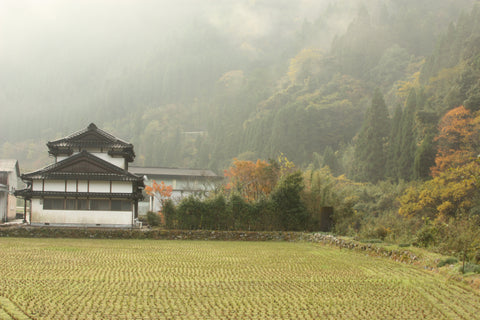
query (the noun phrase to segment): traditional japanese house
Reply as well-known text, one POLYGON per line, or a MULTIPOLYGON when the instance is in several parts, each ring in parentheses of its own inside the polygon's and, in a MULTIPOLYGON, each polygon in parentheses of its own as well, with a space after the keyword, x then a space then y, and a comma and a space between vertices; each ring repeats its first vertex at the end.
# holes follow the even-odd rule
POLYGON ((5 222, 13 220, 16 218, 16 198, 13 193, 17 189, 17 185, 18 179, 20 175, 18 161, 13 159, 0 159, 0 222, 5 222))
POLYGON ((143 177, 128 172, 128 164, 134 160, 135 156, 132 144, 126 142, 98 128, 92 123, 86 128, 61 139, 49 142, 47 144, 49 154, 54 157, 54 163, 39 170, 21 175, 21 179, 27 184, 27 188, 15 193, 31 203, 29 212, 25 211, 25 218, 31 225, 124 227, 131 227, 135 225, 138 214, 138 201, 142 199, 143 177))

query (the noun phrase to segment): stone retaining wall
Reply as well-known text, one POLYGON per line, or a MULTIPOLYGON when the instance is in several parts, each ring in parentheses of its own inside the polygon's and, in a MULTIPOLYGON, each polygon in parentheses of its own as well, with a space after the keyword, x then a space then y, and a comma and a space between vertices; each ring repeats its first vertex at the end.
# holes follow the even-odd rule
POLYGON ((75 228, 45 227, 17 226, 15 227, 4 227, 0 228, 0 237, 50 238, 83 238, 106 239, 146 239, 169 240, 212 240, 235 241, 298 241, 307 240, 309 234, 298 232, 254 232, 232 231, 185 230, 138 229, 116 229, 94 228, 75 228))
POLYGON ((360 243, 356 241, 348 239, 342 238, 338 238, 332 235, 316 233, 309 235, 309 241, 317 243, 321 243, 327 245, 332 245, 340 248, 341 249, 347 249, 366 252, 370 255, 387 257, 398 262, 408 263, 410 264, 418 262, 419 258, 414 254, 407 250, 397 250, 387 249, 371 244, 360 243))

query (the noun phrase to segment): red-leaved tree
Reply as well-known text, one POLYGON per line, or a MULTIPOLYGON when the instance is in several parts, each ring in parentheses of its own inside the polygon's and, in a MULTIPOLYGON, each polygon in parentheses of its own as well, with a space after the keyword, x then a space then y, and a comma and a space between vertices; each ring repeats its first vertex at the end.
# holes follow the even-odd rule
MULTIPOLYGON (((167 185, 162 181, 158 184, 154 179, 152 185, 153 186, 147 186, 145 187, 145 191, 148 195, 152 196, 159 201, 162 209, 164 204, 164 203, 166 199, 170 198, 172 194, 173 188, 171 185, 167 185)), ((161 223, 165 225, 165 218, 163 214, 160 209, 159 214, 161 219, 161 223)))

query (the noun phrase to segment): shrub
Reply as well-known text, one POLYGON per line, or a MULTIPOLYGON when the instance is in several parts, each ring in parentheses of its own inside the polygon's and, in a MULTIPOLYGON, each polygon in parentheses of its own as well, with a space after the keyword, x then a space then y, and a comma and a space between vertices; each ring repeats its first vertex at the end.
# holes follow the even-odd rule
POLYGON ((258 218, 256 220, 257 225, 255 226, 255 230, 263 230, 270 231, 277 230, 281 229, 278 217, 276 213, 274 203, 269 199, 261 199, 253 204, 252 210, 258 218))
POLYGON ((380 239, 367 239, 360 242, 366 243, 370 243, 373 244, 377 243, 381 243, 384 242, 380 239))
POLYGON ((226 199, 222 194, 218 194, 211 198, 205 200, 205 209, 203 213, 202 220, 202 226, 204 229, 217 230, 228 230, 229 221, 227 213, 226 204, 226 199))
POLYGON ((150 211, 148 211, 147 214, 147 222, 150 226, 154 227, 155 226, 159 226, 161 222, 161 219, 158 213, 150 211))
POLYGON ((181 229, 187 229, 192 230, 201 228, 202 216, 205 217, 205 203, 200 199, 192 195, 185 198, 184 197, 177 207, 177 214, 179 223, 178 227, 181 229))
POLYGON ((416 237, 416 244, 421 247, 428 247, 434 245, 437 241, 436 237, 437 239, 438 230, 436 227, 429 224, 426 224, 417 232, 416 237))
POLYGON ((458 259, 454 257, 451 257, 444 259, 440 261, 437 265, 438 268, 442 267, 446 265, 449 265, 454 264, 458 262, 458 259))
POLYGON ((271 194, 271 198, 276 208, 276 212, 278 213, 280 222, 283 230, 288 230, 292 231, 305 230, 308 217, 308 213, 301 198, 301 193, 304 188, 303 178, 301 172, 298 171, 284 176, 277 185, 271 194))
POLYGON ((475 264, 471 263, 467 263, 463 266, 464 265, 459 266, 459 268, 458 270, 463 273, 475 273, 480 274, 480 265, 475 264))
POLYGON ((164 200, 162 211, 164 215, 165 219, 165 223, 167 228, 175 228, 176 224, 176 210, 175 205, 171 199, 168 199, 164 200))

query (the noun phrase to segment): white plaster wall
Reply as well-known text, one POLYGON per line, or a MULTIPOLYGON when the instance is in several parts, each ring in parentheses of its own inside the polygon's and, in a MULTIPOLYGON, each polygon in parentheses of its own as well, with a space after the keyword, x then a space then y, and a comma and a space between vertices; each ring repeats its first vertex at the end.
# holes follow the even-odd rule
POLYGON ((65 180, 45 180, 44 186, 44 190, 47 191, 57 191, 64 192, 65 190, 65 180))
POLYGON ((110 192, 110 182, 108 181, 100 181, 92 180, 90 181, 89 182, 89 192, 93 192, 106 193, 110 192))
POLYGON ((78 192, 88 192, 88 187, 87 180, 79 180, 78 183, 78 192))
POLYGON ((9 190, 12 191, 16 190, 18 186, 18 182, 17 184, 18 179, 15 168, 12 172, 11 170, 8 174, 8 182, 9 190))
POLYGON ((1 192, 0 190, 0 222, 4 222, 7 220, 8 210, 8 199, 7 201, 8 192, 2 190, 1 192))
MULTIPOLYGON (((91 154, 108 162, 123 169, 125 169, 124 166, 125 165, 124 158, 114 158, 109 155, 105 152, 99 152, 99 150, 98 149, 94 150, 90 150, 86 150, 91 153, 91 154)), ((69 157, 65 156, 57 156, 57 162, 61 161, 69 157)), ((74 152, 72 155, 78 154, 80 152, 74 152)))
POLYGON ((40 224, 44 225, 46 223, 53 225, 57 224, 68 225, 72 224, 73 225, 114 225, 123 226, 132 225, 133 217, 133 213, 126 211, 90 211, 62 210, 43 210, 43 205, 41 204, 39 199, 32 199, 32 207, 31 224, 40 224))
POLYGON ((9 221, 10 220, 12 220, 16 218, 16 204, 17 198, 14 196, 9 194, 8 197, 8 213, 7 213, 9 221))
MULTIPOLYGON (((40 199, 32 199, 31 202, 31 218, 32 220, 40 214, 43 209, 43 205, 40 203, 40 199)), ((27 219, 30 219, 30 214, 27 213, 27 219)))
POLYGON ((132 182, 116 181, 112 181, 112 192, 115 193, 132 193, 133 191, 133 186, 132 182))
POLYGON ((42 191, 43 185, 42 180, 32 180, 32 190, 35 191, 42 191))
POLYGON ((124 166, 125 162, 124 158, 114 158, 109 155, 107 154, 109 153, 91 153, 94 155, 104 160, 113 164, 114 165, 123 169, 125 169, 124 166))
POLYGON ((76 189, 77 187, 76 180, 67 180, 67 190, 65 191, 70 192, 74 192, 78 191, 76 189))

